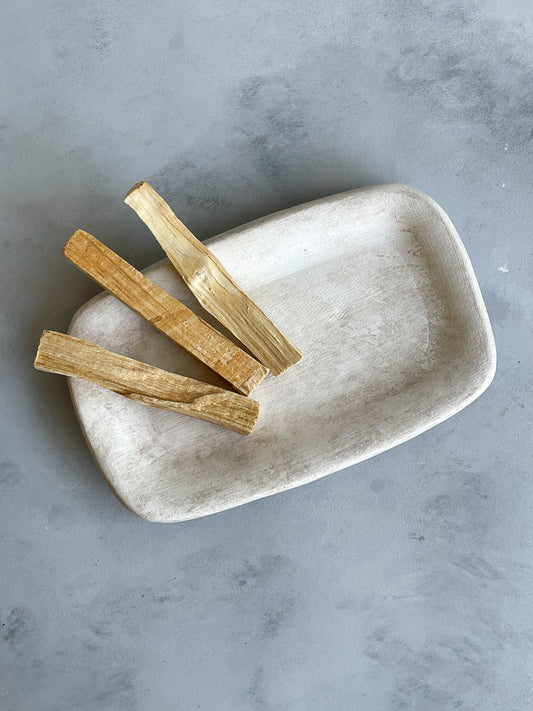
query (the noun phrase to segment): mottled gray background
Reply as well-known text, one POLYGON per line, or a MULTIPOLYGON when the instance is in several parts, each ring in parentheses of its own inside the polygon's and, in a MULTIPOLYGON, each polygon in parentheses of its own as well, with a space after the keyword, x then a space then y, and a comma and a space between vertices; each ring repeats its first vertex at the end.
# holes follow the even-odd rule
POLYGON ((533 9, 526 0, 360 0, 353 2, 200 0, 140 2, 51 0, 3 2, 1 28, 1 414, 0 708, 4 711, 162 711, 184 709, 312 711, 473 709, 519 711, 530 708, 533 684, 532 425, 532 167, 533 9), (166 195, 195 233, 204 238, 272 211, 357 186, 392 181, 410 183, 435 197, 452 217, 470 253, 493 322, 500 362, 494 384, 479 400, 453 419, 382 456, 313 484, 212 517, 175 525, 149 524, 125 510, 110 493, 83 442, 63 379, 31 370, 41 328, 65 330, 74 311, 98 289, 60 257, 60 249, 77 226, 90 230, 140 268, 160 258, 159 247, 121 197, 138 179, 147 179, 166 195))

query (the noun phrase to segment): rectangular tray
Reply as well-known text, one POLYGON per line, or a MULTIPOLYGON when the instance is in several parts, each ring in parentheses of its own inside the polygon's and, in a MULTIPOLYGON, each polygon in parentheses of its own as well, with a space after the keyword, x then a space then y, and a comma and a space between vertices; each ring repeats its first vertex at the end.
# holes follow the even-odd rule
MULTIPOLYGON (((284 210, 206 241, 236 280, 303 352, 303 360, 280 377, 269 376, 251 395, 261 403, 259 422, 248 438, 181 415, 144 406, 82 380, 70 380, 72 398, 83 431, 96 460, 113 491, 130 510, 151 521, 172 522, 203 516, 301 485, 378 454, 430 428, 464 408, 485 390, 494 376, 496 359, 493 335, 480 291, 466 251, 447 215, 431 198, 406 185, 390 184, 352 191, 284 210)), ((69 333, 120 353, 175 372, 225 386, 215 374, 177 347, 111 295, 101 294, 84 305, 74 316, 69 333)), ((197 303, 166 259, 144 271, 148 276, 219 329, 223 330, 197 303)))

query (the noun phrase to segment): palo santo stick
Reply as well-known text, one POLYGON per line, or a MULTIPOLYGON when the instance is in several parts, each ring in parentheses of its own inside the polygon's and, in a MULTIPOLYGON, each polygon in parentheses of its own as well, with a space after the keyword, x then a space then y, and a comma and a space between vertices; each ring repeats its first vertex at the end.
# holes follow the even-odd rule
POLYGON ((34 364, 36 369, 83 379, 97 384, 146 405, 173 411, 223 426, 240 434, 250 434, 257 420, 259 409, 258 402, 238 394, 189 378, 174 374, 104 349, 93 343, 56 332, 45 330, 42 335, 34 364))
POLYGON ((235 344, 226 338, 189 309, 87 232, 77 230, 63 249, 63 255, 82 271, 143 317, 177 344, 181 346, 228 381, 240 392, 249 395, 268 373, 267 369, 235 344))
POLYGON ((202 306, 242 342, 274 375, 279 375, 302 358, 301 353, 279 330, 256 304, 238 286, 219 261, 188 229, 175 215, 169 206, 147 182, 141 182, 134 186, 126 196, 125 201, 139 216, 151 230, 173 264, 202 306))

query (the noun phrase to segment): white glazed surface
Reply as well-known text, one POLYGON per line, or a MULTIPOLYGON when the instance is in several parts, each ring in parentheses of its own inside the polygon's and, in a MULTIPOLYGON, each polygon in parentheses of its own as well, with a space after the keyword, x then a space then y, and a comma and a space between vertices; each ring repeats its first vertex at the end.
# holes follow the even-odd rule
MULTIPOLYGON (((303 352, 303 360, 277 379, 270 375, 252 395, 261 403, 260 419, 252 435, 246 438, 204 422, 144 406, 79 379, 70 381, 73 400, 85 437, 106 479, 120 500, 137 514, 152 521, 173 522, 209 514, 303 484, 389 449, 455 414, 482 393, 493 378, 496 359, 492 331, 469 258, 451 222, 434 201, 411 187, 395 184, 351 191, 292 208, 243 226, 208 241, 209 246, 234 277, 303 352)), ((222 381, 109 294, 101 294, 82 307, 71 322, 70 333, 120 353, 183 374, 223 385, 222 381)), ((166 259, 144 271, 157 283, 216 325, 200 308, 166 259)))

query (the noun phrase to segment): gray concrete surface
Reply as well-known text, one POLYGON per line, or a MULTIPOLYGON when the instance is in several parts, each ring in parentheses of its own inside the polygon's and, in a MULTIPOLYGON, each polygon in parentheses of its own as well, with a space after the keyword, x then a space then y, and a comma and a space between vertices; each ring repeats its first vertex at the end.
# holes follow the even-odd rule
POLYGON ((203 1, 128 3, 116 1, 19 0, 2 7, 1 189, 1 413, 0 708, 4 711, 226 710, 341 711, 345 709, 439 711, 443 709, 517 711, 531 708, 533 677, 531 411, 532 298, 532 8, 522 0, 405 0, 318 2, 203 1), (456 417, 395 450, 319 482, 212 517, 173 526, 140 521, 116 502, 98 473, 76 424, 64 380, 31 370, 41 328, 66 329, 73 312, 98 289, 60 257, 59 250, 77 226, 93 232, 141 268, 161 257, 157 246, 121 197, 138 179, 148 179, 177 205, 180 215, 202 238, 283 207, 357 186, 392 181, 409 183, 432 195, 451 215, 471 255, 493 322, 499 356, 498 374, 487 394, 456 417))

